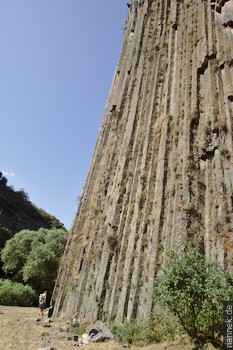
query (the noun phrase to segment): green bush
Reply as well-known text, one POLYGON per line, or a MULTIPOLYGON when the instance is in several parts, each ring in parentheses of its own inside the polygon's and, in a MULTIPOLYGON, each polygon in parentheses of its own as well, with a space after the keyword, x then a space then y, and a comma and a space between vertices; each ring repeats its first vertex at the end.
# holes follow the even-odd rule
POLYGON ((30 286, 19 283, 13 282, 9 280, 0 279, 0 304, 2 305, 17 306, 31 306, 36 297, 36 293, 35 292, 30 286))
POLYGON ((130 323, 125 321, 123 324, 114 324, 110 325, 110 329, 116 337, 119 342, 133 343, 139 346, 143 346, 151 343, 155 343, 175 339, 175 336, 182 330, 177 320, 167 307, 156 304, 153 308, 152 312, 149 319, 144 321, 138 322, 135 321, 130 323))
POLYGON ((122 343, 125 342, 132 344, 133 343, 140 345, 143 345, 146 341, 144 335, 145 329, 147 324, 143 322, 139 323, 134 322, 130 323, 129 322, 125 322, 122 324, 114 325, 110 325, 110 329, 114 335, 115 335, 117 340, 122 343))
POLYGON ((206 261, 204 256, 194 249, 192 249, 179 256, 172 253, 169 259, 163 275, 155 281, 154 300, 159 301, 168 306, 171 311, 176 315, 186 332, 194 339, 196 344, 200 347, 209 342, 216 346, 221 346, 221 340, 223 320, 223 302, 233 300, 233 279, 231 275, 219 267, 217 263, 206 261))
POLYGON ((47 289, 48 295, 52 293, 59 266, 61 256, 63 252, 68 235, 67 232, 61 229, 46 229, 42 228, 37 231, 23 230, 18 233, 11 239, 7 241, 1 253, 1 259, 3 263, 3 270, 11 276, 13 281, 20 282, 26 282, 35 290, 39 293, 47 289))
POLYGON ((170 341, 175 339, 177 335, 178 335, 184 332, 177 318, 169 309, 166 305, 162 305, 157 302, 154 306, 152 310, 151 315, 148 321, 148 325, 149 325, 148 329, 150 330, 148 335, 153 336, 152 340, 158 342, 166 341, 170 341))

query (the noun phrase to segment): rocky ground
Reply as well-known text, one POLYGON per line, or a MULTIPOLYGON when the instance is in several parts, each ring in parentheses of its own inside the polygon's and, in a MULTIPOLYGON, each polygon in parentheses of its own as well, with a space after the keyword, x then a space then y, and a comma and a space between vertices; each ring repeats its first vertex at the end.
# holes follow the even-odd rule
MULTIPOLYGON (((22 350, 53 350, 75 350, 78 344, 68 339, 67 328, 67 324, 64 320, 54 319, 50 323, 45 315, 40 321, 38 318, 38 309, 36 308, 16 307, 0 306, 0 328, 1 332, 0 341, 0 350, 7 350, 13 349, 22 350)), ((170 350, 192 350, 193 348, 189 343, 187 339, 183 339, 171 343, 155 344, 142 348, 145 350, 161 350, 165 349, 170 350)), ((123 344, 120 344, 115 341, 108 341, 110 342, 94 343, 80 346, 79 349, 92 350, 120 350, 124 349, 123 344)), ((133 350, 139 349, 138 347, 133 346, 129 347, 133 350)))

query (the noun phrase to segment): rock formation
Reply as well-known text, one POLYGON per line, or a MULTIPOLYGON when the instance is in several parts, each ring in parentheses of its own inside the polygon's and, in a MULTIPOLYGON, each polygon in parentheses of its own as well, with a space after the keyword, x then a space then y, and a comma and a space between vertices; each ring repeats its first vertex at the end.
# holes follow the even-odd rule
POLYGON ((55 304, 55 315, 84 317, 88 318, 120 321, 134 318, 145 319, 151 311, 153 282, 158 272, 158 264, 164 265, 169 249, 182 252, 189 243, 198 243, 208 258, 217 259, 222 267, 232 270, 233 236, 233 218, 232 214, 233 196, 232 136, 233 114, 233 0, 133 0, 128 9, 124 39, 93 157, 78 210, 66 249, 54 292, 55 304))

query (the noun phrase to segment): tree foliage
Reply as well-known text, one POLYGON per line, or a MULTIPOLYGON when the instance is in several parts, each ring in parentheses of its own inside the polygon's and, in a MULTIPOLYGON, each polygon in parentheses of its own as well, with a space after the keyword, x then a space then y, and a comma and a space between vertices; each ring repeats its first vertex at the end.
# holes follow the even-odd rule
POLYGON ((12 236, 11 232, 6 228, 1 225, 0 226, 0 252, 1 250, 4 246, 7 240, 9 240, 12 236))
POLYGON ((179 257, 173 253, 171 254, 163 275, 155 281, 154 300, 159 300, 168 306, 171 311, 178 317, 182 325, 189 335, 194 338, 196 344, 203 344, 210 342, 214 345, 221 344, 221 339, 223 320, 223 302, 233 300, 233 277, 227 272, 221 269, 216 263, 205 260, 204 256, 200 254, 197 250, 191 249, 179 257))
POLYGON ((42 228, 37 231, 23 230, 16 234, 12 239, 8 240, 1 254, 1 259, 3 263, 3 270, 12 276, 12 280, 19 282, 26 282, 34 289, 39 292, 43 290, 52 291, 57 273, 60 260, 67 238, 67 232, 61 229, 52 229, 50 230, 42 228))
MULTIPOLYGON (((6 228, 1 225, 0 226, 0 254, 1 252, 1 251, 4 247, 7 240, 9 240, 12 236, 11 232, 6 228)), ((0 260, 0 276, 1 278, 4 274, 3 270, 2 269, 2 263, 0 260)))
POLYGON ((6 177, 2 176, 0 179, 1 184, 4 186, 6 186, 8 181, 6 177))
POLYGON ((21 283, 13 282, 9 280, 5 279, 0 279, 0 303, 1 305, 22 306, 31 306, 36 296, 36 294, 34 290, 28 285, 24 285, 21 283))
POLYGON ((29 195, 26 191, 26 190, 22 188, 21 187, 19 191, 16 191, 16 192, 23 200, 24 201, 26 202, 29 201, 29 195))

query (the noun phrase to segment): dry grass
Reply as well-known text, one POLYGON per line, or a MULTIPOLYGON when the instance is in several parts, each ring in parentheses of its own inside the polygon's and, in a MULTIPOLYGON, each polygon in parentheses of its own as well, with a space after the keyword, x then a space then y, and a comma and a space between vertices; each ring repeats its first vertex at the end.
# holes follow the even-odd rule
MULTIPOLYGON (((69 341, 65 338, 59 337, 66 332, 60 330, 64 329, 68 326, 64 320, 54 319, 49 328, 43 327, 43 323, 46 319, 46 315, 41 321, 37 321, 38 309, 34 308, 10 307, 0 306, 0 326, 1 330, 0 349, 8 350, 12 349, 21 350, 37 350, 42 347, 56 347, 57 350, 69 350, 77 348, 69 341)), ((193 348, 186 337, 170 343, 166 343, 156 344, 145 347, 140 347, 140 349, 149 350, 161 350, 165 349, 174 350, 192 350, 193 348)), ((80 349, 101 350, 122 350, 124 346, 114 341, 104 343, 91 343, 88 345, 79 347, 80 349)), ((130 346, 131 350, 139 349, 138 347, 130 346)))

